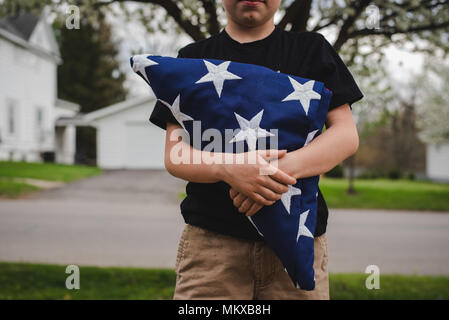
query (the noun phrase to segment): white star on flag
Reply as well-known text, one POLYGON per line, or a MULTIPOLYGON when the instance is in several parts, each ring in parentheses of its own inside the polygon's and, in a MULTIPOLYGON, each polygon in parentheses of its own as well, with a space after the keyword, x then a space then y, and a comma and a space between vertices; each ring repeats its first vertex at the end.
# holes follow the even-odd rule
POLYGON ((288 185, 288 191, 282 194, 281 199, 282 202, 288 213, 290 214, 290 212, 291 200, 292 196, 299 195, 301 194, 301 190, 298 188, 288 185))
POLYGON ((298 241, 300 236, 305 236, 313 238, 313 234, 310 231, 305 225, 309 212, 309 209, 301 214, 300 215, 299 220, 299 224, 297 236, 297 243, 298 241))
POLYGON ((303 84, 301 84, 297 81, 289 76, 288 77, 293 87, 294 91, 282 100, 283 101, 299 100, 307 116, 309 109, 310 105, 310 101, 314 99, 320 99, 321 95, 313 90, 313 87, 315 82, 314 80, 310 80, 303 84))
POLYGON ((238 114, 234 112, 237 120, 240 126, 240 131, 236 134, 233 137, 229 142, 230 143, 245 140, 247 141, 249 151, 256 150, 257 139, 261 137, 274 136, 274 134, 269 132, 264 129, 260 128, 260 124, 264 110, 263 109, 249 121, 238 114))
POLYGON ((176 120, 180 123, 182 127, 186 130, 185 125, 184 127, 183 121, 194 120, 193 118, 188 115, 181 112, 179 104, 180 100, 180 95, 178 95, 174 101, 172 105, 161 99, 157 99, 160 101, 170 109, 172 113, 176 120))
POLYGON ((218 95, 220 98, 223 87, 224 81, 227 80, 241 79, 242 78, 226 70, 227 69, 231 61, 226 61, 218 65, 215 65, 209 61, 203 60, 206 66, 208 73, 202 77, 202 78, 195 82, 196 84, 206 82, 213 82, 218 95))
POLYGON ((146 80, 149 83, 145 69, 147 67, 154 65, 158 65, 158 63, 154 61, 149 59, 147 55, 141 54, 143 55, 137 55, 133 56, 132 61, 133 59, 133 69, 136 73, 138 71, 146 80))
POLYGON ((308 133, 304 146, 304 147, 310 143, 313 139, 316 136, 314 135, 318 132, 318 128, 317 130, 315 130, 311 132, 308 133))

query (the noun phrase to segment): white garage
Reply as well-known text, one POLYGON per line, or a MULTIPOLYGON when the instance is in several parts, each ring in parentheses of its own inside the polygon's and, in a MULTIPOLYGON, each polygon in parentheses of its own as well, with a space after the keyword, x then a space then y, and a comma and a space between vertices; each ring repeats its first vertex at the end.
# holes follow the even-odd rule
POLYGON ((97 128, 97 163, 99 167, 106 169, 159 169, 164 168, 164 157, 165 131, 150 122, 149 118, 156 101, 154 97, 146 97, 124 101, 95 111, 85 115, 84 119, 84 123, 97 128))
POLYGON ((435 181, 445 182, 449 182, 449 143, 443 143, 439 145, 431 144, 427 144, 426 161, 426 173, 428 178, 435 181))

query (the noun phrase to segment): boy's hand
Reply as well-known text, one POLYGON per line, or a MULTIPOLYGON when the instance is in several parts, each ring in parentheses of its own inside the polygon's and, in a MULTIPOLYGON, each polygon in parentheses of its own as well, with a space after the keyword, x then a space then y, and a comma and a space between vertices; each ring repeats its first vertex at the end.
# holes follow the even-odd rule
POLYGON ((230 196, 233 200, 233 203, 235 207, 237 207, 239 212, 243 213, 247 216, 251 216, 258 212, 258 211, 264 206, 257 203, 251 199, 238 192, 232 188, 230 190, 230 196))
MULTIPOLYGON (((243 213, 247 216, 251 216, 258 212, 263 206, 255 201, 234 189, 232 187, 229 192, 230 192, 230 196, 233 201, 234 206, 237 207, 239 212, 243 213)), ((277 162, 277 167, 282 170, 288 174, 291 174, 288 169, 289 165, 288 163, 290 159, 288 159, 288 155, 282 157, 282 159, 273 161, 271 163, 277 162)), ((275 202, 273 201, 271 204, 275 202)))
MULTIPOLYGON (((226 182, 236 191, 242 194, 259 205, 270 205, 281 198, 282 194, 288 191, 288 185, 296 184, 296 179, 283 171, 270 164, 269 160, 275 158, 279 159, 286 155, 286 150, 260 150, 244 153, 246 154, 234 154, 235 157, 244 157, 243 165, 236 163, 223 165, 223 175, 222 180, 226 182), (254 164, 248 162, 248 156, 255 156, 256 160, 254 164), (260 172, 270 172, 270 175, 264 175, 260 172), (251 155, 249 153, 256 153, 251 155)), ((253 210, 260 209, 256 205, 253 210)))

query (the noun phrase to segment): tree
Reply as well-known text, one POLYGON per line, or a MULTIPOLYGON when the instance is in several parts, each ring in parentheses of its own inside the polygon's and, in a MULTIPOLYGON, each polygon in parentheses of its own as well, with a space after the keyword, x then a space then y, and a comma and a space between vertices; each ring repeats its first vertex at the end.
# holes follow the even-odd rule
MULTIPOLYGON (((351 69, 359 67, 365 68, 368 59, 382 60, 383 48, 391 44, 402 46, 408 50, 420 51, 432 55, 438 54, 445 55, 449 52, 449 0, 305 0, 281 0, 279 27, 294 31, 313 31, 336 35, 331 42, 351 69)), ((44 4, 50 5, 56 11, 61 11, 61 4, 74 4, 79 6, 82 16, 95 21, 99 13, 109 12, 127 16, 134 21, 140 21, 150 33, 156 30, 163 31, 174 28, 190 36, 192 40, 200 40, 219 32, 225 23, 225 13, 219 1, 213 0, 3 0, 6 7, 26 6, 31 7, 38 7, 44 4)))
MULTIPOLYGON (((370 129, 373 123, 378 123, 382 118, 386 110, 392 108, 395 95, 392 85, 392 81, 387 71, 386 63, 380 58, 382 56, 370 55, 364 58, 365 63, 361 64, 354 64, 352 68, 353 74, 364 95, 364 99, 360 102, 352 110, 356 123, 361 142, 360 145, 362 146, 369 136, 376 133, 370 129)), ((355 172, 355 166, 359 163, 358 159, 361 153, 359 148, 358 152, 347 159, 343 163, 347 170, 348 182, 347 194, 357 194, 354 186, 355 172)))
POLYGON ((416 100, 413 96, 406 100, 400 100, 398 109, 391 112, 386 110, 383 116, 377 123, 373 123, 364 130, 371 131, 371 134, 362 136, 363 142, 360 147, 357 159, 357 165, 375 174, 388 175, 392 178, 396 178, 425 169, 425 146, 418 137, 419 130, 416 125, 417 121, 417 117, 415 112, 416 106, 416 100))
POLYGON ((81 21, 81 25, 80 29, 74 29, 60 28, 61 20, 55 21, 55 30, 59 44, 61 55, 63 62, 58 68, 58 93, 59 97, 78 103, 81 107, 81 112, 86 113, 123 100, 125 99, 127 93, 123 86, 125 75, 119 68, 119 64, 116 58, 118 52, 116 43, 111 40, 111 27, 102 19, 95 26, 86 21, 81 21))
MULTIPOLYGON (((336 36, 333 42, 335 48, 338 52, 348 43, 347 50, 353 52, 352 48, 358 48, 359 41, 368 37, 376 41, 375 50, 389 43, 401 44, 408 43, 414 44, 414 49, 433 53, 436 47, 449 52, 449 39, 448 35, 449 19, 449 0, 306 0, 282 0, 280 9, 282 17, 278 24, 281 28, 285 28, 295 31, 321 31, 331 30, 336 36)), ((178 28, 187 34, 195 41, 203 39, 210 35, 216 34, 225 23, 223 7, 215 0, 77 0, 4 0, 4 7, 12 7, 23 6, 34 7, 48 4, 56 10, 61 10, 61 4, 74 4, 80 6, 82 15, 92 17, 102 10, 110 10, 116 4, 120 6, 121 12, 142 22, 152 31, 155 27, 153 21, 157 20, 157 29, 163 30, 174 22, 178 28), (140 3, 143 6, 126 6, 125 3, 140 3), (157 16, 162 13, 156 9, 162 9, 163 15, 157 16)))
POLYGON ((448 106, 449 100, 449 64, 436 60, 428 60, 425 66, 423 74, 416 80, 416 87, 418 102, 417 112, 419 116, 418 121, 418 125, 421 130, 420 137, 424 142, 432 144, 440 144, 449 142, 449 110, 448 106))
MULTIPOLYGON (((117 45, 111 38, 111 28, 103 18, 94 23, 85 20, 81 21, 80 29, 73 29, 61 28, 60 24, 64 23, 62 19, 56 19, 54 26, 63 62, 58 68, 58 97, 80 104, 82 113, 87 113, 126 99, 127 92, 124 87, 125 74, 120 71, 118 62, 116 58, 118 52, 117 45)), ((96 160, 96 132, 94 128, 88 127, 77 127, 77 150, 76 161, 88 164, 94 164, 96 160)))

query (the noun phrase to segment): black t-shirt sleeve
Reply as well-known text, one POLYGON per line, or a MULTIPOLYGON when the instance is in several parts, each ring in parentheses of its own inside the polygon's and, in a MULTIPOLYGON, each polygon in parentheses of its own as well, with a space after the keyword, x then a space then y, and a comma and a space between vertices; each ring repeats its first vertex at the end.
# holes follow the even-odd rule
POLYGON ((363 94, 359 88, 352 75, 347 67, 333 47, 322 35, 320 35, 321 43, 318 47, 317 54, 319 58, 320 64, 316 69, 319 74, 314 78, 324 83, 326 87, 332 91, 333 95, 330 104, 329 110, 340 106, 347 103, 351 106, 355 102, 363 98, 363 94))
MULTIPOLYGON (((167 122, 174 123, 180 125, 178 121, 175 118, 172 113, 167 106, 166 106, 158 100, 157 100, 149 119, 149 121, 161 128, 165 130, 166 130, 166 124, 167 122)), ((177 58, 181 57, 182 58, 183 56, 180 49, 177 58)))

